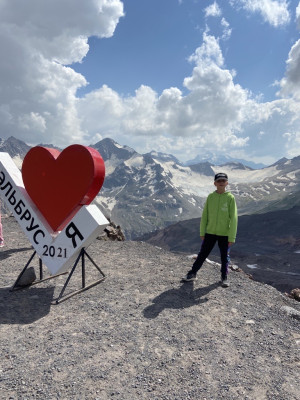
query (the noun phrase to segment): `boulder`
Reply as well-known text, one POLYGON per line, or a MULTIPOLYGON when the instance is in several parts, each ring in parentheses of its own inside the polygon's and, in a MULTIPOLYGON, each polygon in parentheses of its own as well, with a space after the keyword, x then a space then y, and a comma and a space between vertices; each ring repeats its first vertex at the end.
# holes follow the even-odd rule
POLYGON ((99 240, 106 240, 119 241, 123 241, 125 240, 125 236, 120 226, 118 225, 117 225, 108 218, 107 218, 109 222, 109 225, 106 227, 101 235, 96 238, 99 240))
POLYGON ((28 286, 32 284, 36 279, 36 276, 34 267, 30 267, 26 269, 23 274, 19 280, 17 284, 17 286, 22 287, 28 286))

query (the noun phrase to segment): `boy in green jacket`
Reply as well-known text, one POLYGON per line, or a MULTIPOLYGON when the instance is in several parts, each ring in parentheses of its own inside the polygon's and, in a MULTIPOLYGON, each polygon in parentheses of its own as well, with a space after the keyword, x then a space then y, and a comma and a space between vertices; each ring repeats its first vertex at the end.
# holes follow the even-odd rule
POLYGON ((223 288, 229 286, 227 277, 228 271, 228 252, 231 245, 235 242, 237 229, 237 209, 234 196, 230 192, 226 192, 226 187, 228 184, 228 176, 224 173, 216 173, 214 181, 217 190, 208 195, 203 211, 200 226, 200 236, 202 241, 202 245, 199 253, 194 263, 192 268, 183 279, 185 281, 192 281, 196 279, 197 273, 217 242, 220 250, 221 258, 221 279, 223 288))

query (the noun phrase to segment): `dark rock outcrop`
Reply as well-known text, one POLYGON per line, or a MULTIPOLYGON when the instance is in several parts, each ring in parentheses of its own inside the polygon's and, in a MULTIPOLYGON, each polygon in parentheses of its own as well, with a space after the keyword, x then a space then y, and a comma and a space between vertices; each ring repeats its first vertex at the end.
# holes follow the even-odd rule
POLYGON ((97 237, 98 240, 106 240, 119 241, 123 241, 125 240, 125 236, 120 226, 115 224, 115 223, 108 218, 107 218, 110 223, 104 230, 102 234, 97 237))

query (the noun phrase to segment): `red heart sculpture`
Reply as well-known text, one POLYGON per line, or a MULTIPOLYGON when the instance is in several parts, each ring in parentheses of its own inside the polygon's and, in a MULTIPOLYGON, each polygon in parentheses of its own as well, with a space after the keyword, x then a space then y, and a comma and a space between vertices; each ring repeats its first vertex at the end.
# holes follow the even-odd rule
POLYGON ((24 159, 22 167, 22 175, 25 188, 28 194, 48 223, 54 231, 61 230, 72 218, 77 213, 81 206, 89 204, 95 197, 100 190, 103 184, 105 176, 105 167, 104 162, 99 152, 92 148, 85 146, 75 144, 68 147, 60 153, 58 150, 37 146, 29 150, 24 159))

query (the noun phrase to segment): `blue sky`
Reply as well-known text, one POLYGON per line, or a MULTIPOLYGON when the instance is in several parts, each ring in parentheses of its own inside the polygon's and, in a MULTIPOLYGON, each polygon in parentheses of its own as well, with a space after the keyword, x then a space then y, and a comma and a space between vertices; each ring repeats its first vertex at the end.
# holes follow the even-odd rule
POLYGON ((32 0, 0 0, 0 138, 12 135, 30 144, 51 143, 64 147, 72 143, 93 144, 105 137, 109 137, 142 153, 155 150, 173 154, 183 161, 209 151, 269 164, 284 156, 290 158, 300 155, 300 0, 222 0, 217 1, 195 0, 53 0, 46 1, 32 0))
MULTIPOLYGON (((142 85, 148 85, 160 94, 164 89, 174 86, 185 89, 182 85, 184 77, 191 74, 193 66, 188 62, 188 58, 202 43, 204 32, 209 28, 209 33, 218 37, 223 36, 223 29, 220 22, 223 17, 230 22, 231 38, 219 41, 224 55, 226 68, 237 70, 236 82, 249 89, 256 95, 263 94, 266 100, 274 99, 277 89, 271 83, 281 79, 285 72, 287 55, 291 47, 299 37, 299 33, 294 22, 275 27, 264 21, 258 12, 251 14, 245 10, 235 9, 228 0, 220 2, 187 0, 180 2, 176 0, 124 0, 125 17, 120 19, 112 38, 101 40, 93 36, 89 40, 90 50, 82 63, 73 64, 73 68, 85 76, 89 84, 78 93, 81 95, 106 84, 121 94, 134 95, 135 90, 142 85), (219 5, 221 15, 205 17, 205 9, 213 4, 219 5)), ((295 20, 295 13, 298 2, 290 3, 290 18, 295 20)))

